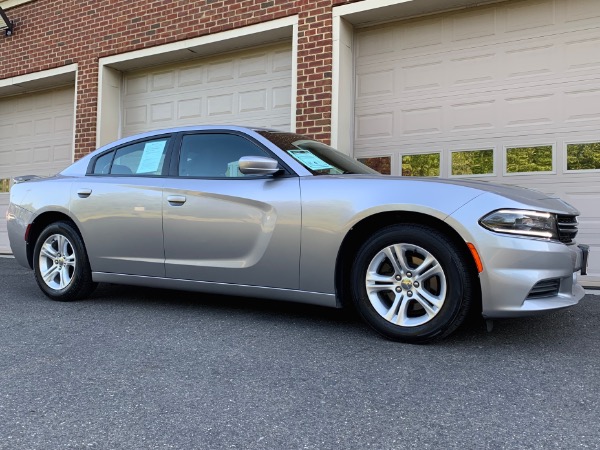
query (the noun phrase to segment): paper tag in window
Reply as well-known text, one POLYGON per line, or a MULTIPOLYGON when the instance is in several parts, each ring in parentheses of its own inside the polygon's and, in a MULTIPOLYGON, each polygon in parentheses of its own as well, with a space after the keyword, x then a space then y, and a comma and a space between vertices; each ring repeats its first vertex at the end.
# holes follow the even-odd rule
POLYGON ((164 151, 165 146, 167 141, 166 140, 160 141, 149 142, 144 145, 144 149, 143 154, 138 167, 136 173, 148 173, 157 172, 159 168, 164 151))
POLYGON ((334 169, 334 167, 330 165, 316 156, 308 150, 288 150, 289 154, 305 166, 311 170, 323 170, 334 169))

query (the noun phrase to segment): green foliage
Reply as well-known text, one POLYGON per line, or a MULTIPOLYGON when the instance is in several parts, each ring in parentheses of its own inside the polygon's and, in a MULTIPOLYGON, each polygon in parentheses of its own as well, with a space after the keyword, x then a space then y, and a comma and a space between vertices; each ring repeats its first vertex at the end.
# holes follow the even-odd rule
MULTIPOLYGON (((507 148, 506 155, 506 173, 549 172, 553 171, 553 151, 552 146, 537 146, 533 147, 519 147, 507 148)), ((451 175, 473 175, 492 174, 494 170, 494 149, 480 149, 467 151, 456 151, 451 153, 451 175)), ((567 144, 567 170, 600 170, 600 142, 567 144)), ((402 155, 402 176, 440 176, 440 153, 430 153, 427 154, 402 155)), ((391 157, 381 157, 363 158, 358 161, 383 174, 391 174, 391 157)))
POLYGON ((491 149, 485 149, 481 150, 452 152, 452 175, 470 175, 489 174, 493 173, 494 167, 494 151, 491 149))
POLYGON ((8 179, 0 179, 0 192, 9 192, 10 186, 10 179, 6 178, 8 179))
POLYGON ((406 155, 402 156, 402 176, 419 176, 423 177, 440 176, 440 153, 431 153, 429 154, 424 154, 406 155))
POLYGON ((594 143, 570 144, 567 145, 567 170, 587 170, 600 169, 600 142, 596 142, 594 143))
POLYGON ((552 155, 552 146, 538 146, 536 147, 528 147, 508 148, 506 156, 506 169, 507 173, 542 172, 548 172, 553 170, 552 155))
POLYGON ((359 161, 360 162, 382 174, 387 175, 391 175, 391 157, 374 157, 370 158, 360 158, 359 161))

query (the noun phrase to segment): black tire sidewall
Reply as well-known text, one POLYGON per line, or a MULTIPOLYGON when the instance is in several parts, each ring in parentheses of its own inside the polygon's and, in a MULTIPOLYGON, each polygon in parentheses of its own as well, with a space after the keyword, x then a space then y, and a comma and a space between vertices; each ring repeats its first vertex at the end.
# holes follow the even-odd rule
POLYGON ((464 257, 458 252, 455 244, 438 231, 430 227, 418 225, 394 225, 381 230, 366 241, 360 249, 352 268, 352 298, 359 312, 366 322, 378 332, 389 339, 417 343, 423 343, 439 337, 443 337, 457 327, 455 321, 464 314, 463 308, 466 303, 468 272, 465 266, 464 257), (428 251, 438 260, 444 272, 446 280, 446 296, 443 306, 436 316, 428 322, 422 325, 414 327, 403 327, 391 323, 379 315, 372 305, 367 295, 365 284, 365 276, 369 265, 377 253, 390 245, 403 243, 416 245, 428 251))
POLYGON ((49 297, 54 300, 63 301, 70 301, 78 299, 87 294, 93 287, 87 254, 81 237, 71 225, 65 222, 59 222, 48 225, 39 236, 34 247, 33 262, 34 270, 36 281, 42 291, 49 297), (41 251, 41 247, 48 237, 55 234, 63 236, 68 239, 72 246, 76 257, 76 264, 71 283, 63 289, 57 290, 51 288, 44 282, 39 265, 39 256, 41 251))

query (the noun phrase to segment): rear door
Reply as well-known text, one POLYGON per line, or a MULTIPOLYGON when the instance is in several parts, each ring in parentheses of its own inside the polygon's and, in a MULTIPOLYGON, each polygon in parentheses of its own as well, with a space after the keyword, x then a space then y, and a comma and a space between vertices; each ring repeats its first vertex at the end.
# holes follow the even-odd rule
POLYGON ((168 170, 168 155, 171 139, 170 134, 132 142, 102 154, 92 161, 88 174, 85 178, 73 183, 71 209, 79 223, 93 271, 134 275, 165 276, 162 219, 162 192, 165 178, 163 172, 168 170))
POLYGON ((290 174, 274 176, 246 176, 239 171, 237 161, 243 156, 271 156, 269 152, 243 133, 221 131, 183 134, 177 146, 180 150, 173 165, 174 176, 167 179, 163 193, 163 215, 166 275, 170 278, 295 289, 299 288, 299 270, 301 215, 299 178, 290 174))

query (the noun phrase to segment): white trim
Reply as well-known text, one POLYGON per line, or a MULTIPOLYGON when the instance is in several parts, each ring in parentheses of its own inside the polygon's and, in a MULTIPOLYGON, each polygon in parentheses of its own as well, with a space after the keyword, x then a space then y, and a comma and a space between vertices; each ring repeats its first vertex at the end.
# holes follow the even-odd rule
POLYGON ((396 5, 413 1, 415 0, 368 0, 370 1, 365 1, 339 6, 333 8, 333 16, 334 18, 367 11, 384 7, 396 5))
POLYGON ((99 68, 98 94, 97 109, 96 132, 96 146, 97 148, 119 139, 122 133, 122 101, 121 97, 122 83, 122 72, 107 66, 101 64, 99 68), (105 114, 106 109, 106 118, 105 114))
POLYGON ((353 157, 354 125, 354 58, 353 29, 351 25, 342 18, 334 16, 332 27, 333 46, 332 51, 332 93, 331 116, 331 143, 333 147, 353 157))
POLYGON ((292 131, 296 130, 296 111, 298 86, 297 77, 298 55, 298 16, 291 16, 283 18, 208 35, 106 57, 99 59, 98 96, 96 131, 96 142, 97 148, 121 137, 121 99, 115 101, 116 96, 107 94, 107 87, 117 88, 120 96, 122 80, 117 80, 119 72, 198 58, 225 52, 271 44, 279 41, 292 39, 292 78, 290 118, 292 131), (114 103, 120 103, 116 112, 114 103), (115 125, 116 116, 119 124, 115 125), (107 104, 112 101, 113 105, 107 104))
POLYGON ((361 27, 409 19, 471 8, 490 4, 503 2, 508 0, 364 0, 359 2, 333 7, 333 18, 342 17, 356 26, 361 27))
POLYGON ((298 100, 298 51, 298 17, 294 15, 295 21, 292 25, 292 64, 291 95, 291 113, 290 132, 296 132, 296 123, 297 113, 296 115, 298 100))
POLYGON ((77 117, 78 95, 78 71, 76 71, 75 74, 74 92, 73 117, 73 127, 72 148, 71 163, 75 162, 75 157, 76 135, 77 117))
POLYGON ((5 10, 27 3, 34 1, 35 0, 6 0, 0 2, 0 7, 5 10))
MULTIPOLYGON (((14 77, 7 78, 0 80, 0 96, 2 93, 3 88, 9 88, 14 87, 26 89, 28 84, 31 84, 38 81, 49 80, 48 87, 52 86, 50 79, 56 77, 73 73, 76 74, 77 70, 77 64, 70 64, 72 65, 63 66, 52 69, 30 73, 14 77)), ((54 86, 58 86, 61 84, 57 84, 54 86)))
POLYGON ((213 34, 206 35, 190 39, 152 47, 120 54, 106 57, 100 59, 100 65, 114 65, 123 62, 171 53, 176 51, 185 50, 189 50, 192 48, 225 41, 249 36, 276 30, 287 27, 293 27, 297 28, 298 20, 298 16, 292 16, 279 19, 213 34))

